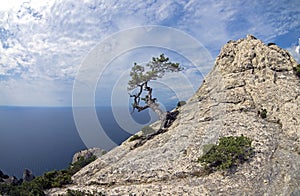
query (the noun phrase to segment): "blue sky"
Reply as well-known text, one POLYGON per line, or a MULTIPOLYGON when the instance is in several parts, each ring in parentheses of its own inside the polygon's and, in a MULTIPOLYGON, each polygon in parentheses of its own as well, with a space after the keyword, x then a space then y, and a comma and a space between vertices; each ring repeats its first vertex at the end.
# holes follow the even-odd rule
MULTIPOLYGON (((157 55, 163 52, 176 61, 180 62, 186 68, 180 77, 173 75, 169 75, 161 82, 154 83, 158 90, 158 95, 168 89, 167 93, 161 95, 163 100, 185 99, 192 95, 201 83, 202 78, 212 66, 214 60, 222 46, 229 40, 234 40, 242 38, 248 34, 252 34, 266 43, 273 42, 290 51, 297 61, 300 62, 300 56, 295 52, 300 36, 300 0, 272 0, 268 1, 250 0, 233 1, 223 0, 181 0, 177 1, 167 0, 106 1, 102 0, 84 0, 80 1, 66 0, 51 0, 47 1, 29 0, 23 2, 18 0, 12 0, 0 3, 0 105, 43 106, 68 106, 72 105, 73 84, 84 63, 94 49, 106 39, 110 40, 111 36, 128 29, 148 25, 156 25, 173 28, 189 35, 199 42, 204 52, 208 55, 207 62, 202 62, 198 65, 194 65, 186 57, 170 49, 155 47, 147 47, 131 50, 129 47, 126 53, 114 57, 97 78, 96 88, 91 90, 94 94, 94 101, 96 105, 124 104, 121 100, 128 101, 128 97, 118 94, 119 90, 125 92, 130 67, 133 62, 146 62, 151 59, 152 55, 157 55), (113 94, 118 95, 114 103, 111 98, 113 94)), ((162 37, 158 33, 148 39, 158 39, 162 37)), ((128 36, 143 39, 142 34, 128 36)), ((84 96, 84 89, 80 95, 84 96)))

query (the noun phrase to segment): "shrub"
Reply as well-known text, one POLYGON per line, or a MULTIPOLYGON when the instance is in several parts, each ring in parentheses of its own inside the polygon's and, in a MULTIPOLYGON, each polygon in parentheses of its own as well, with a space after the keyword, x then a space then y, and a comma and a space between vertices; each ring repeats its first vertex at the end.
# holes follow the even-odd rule
POLYGON ((9 195, 34 196, 41 196, 45 195, 43 191, 44 190, 57 187, 61 187, 67 184, 73 183, 72 182, 71 177, 83 167, 90 163, 96 159, 96 155, 91 157, 87 159, 84 159, 84 157, 80 157, 76 163, 70 165, 67 169, 56 171, 57 170, 47 172, 42 176, 37 177, 31 181, 29 182, 23 182, 21 185, 17 186, 10 185, 0 184, 0 195, 3 194, 9 195))
POLYGON ((298 64, 295 68, 294 66, 294 71, 297 76, 300 77, 300 64, 298 64))
POLYGON ((129 140, 129 142, 134 141, 141 138, 141 136, 140 136, 136 134, 132 136, 131 137, 129 140))
POLYGON ((253 154, 253 149, 251 145, 252 140, 242 135, 239 137, 234 137, 232 136, 220 138, 218 144, 211 144, 204 146, 203 152, 206 147, 207 153, 198 159, 198 161, 205 164, 205 169, 211 172, 217 170, 227 170, 231 169, 235 167, 239 164, 241 164, 248 160, 253 154))
POLYGON ((137 134, 133 135, 129 138, 129 142, 130 142, 140 139, 144 138, 144 136, 154 133, 155 131, 152 127, 148 126, 146 126, 141 129, 142 134, 137 134))
POLYGON ((155 132, 155 131, 152 127, 148 126, 146 126, 141 129, 141 130, 143 134, 143 135, 147 135, 155 132))
POLYGON ((267 110, 266 109, 262 109, 258 111, 259 116, 264 119, 267 117, 267 110))
POLYGON ((77 172, 82 168, 89 164, 90 163, 97 159, 98 158, 94 155, 86 159, 83 158, 85 157, 79 157, 79 159, 74 163, 70 165, 67 172, 71 174, 71 176, 75 174, 77 172))
POLYGON ((0 195, 6 195, 23 196, 43 196, 45 195, 42 188, 37 184, 30 182, 25 182, 20 185, 14 185, 0 184, 0 195))
POLYGON ((204 145, 202 150, 203 152, 203 154, 207 154, 215 144, 207 144, 205 145, 204 145))
POLYGON ((178 108, 186 104, 186 101, 179 101, 177 104, 177 108, 178 108))
POLYGON ((21 186, 16 186, 15 190, 10 192, 11 195, 16 195, 37 196, 43 196, 45 195, 42 188, 39 184, 34 183, 30 182, 25 182, 20 185, 21 186))

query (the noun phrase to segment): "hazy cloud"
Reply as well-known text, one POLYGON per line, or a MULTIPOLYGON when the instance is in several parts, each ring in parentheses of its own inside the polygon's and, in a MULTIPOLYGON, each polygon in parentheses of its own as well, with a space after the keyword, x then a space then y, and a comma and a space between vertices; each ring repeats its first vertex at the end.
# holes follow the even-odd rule
MULTIPOLYGON (((291 51, 295 51, 298 34, 296 38, 289 32, 296 32, 300 25, 300 2, 284 0, 262 1, 255 0, 251 1, 197 0, 181 0, 177 1, 165 0, 138 0, 133 3, 128 1, 109 1, 87 0, 80 1, 62 0, 43 1, 31 0, 22 3, 18 1, 11 1, 0 6, 0 88, 3 89, 0 104, 48 104, 52 105, 69 104, 71 100, 72 83, 83 60, 86 56, 100 41, 121 30, 143 25, 162 25, 177 28, 191 35, 201 43, 214 58, 218 53, 220 49, 228 40, 241 38, 248 34, 252 34, 266 42, 282 42, 291 51), (29 97, 44 97, 43 101, 33 99, 29 97), (294 41, 284 42, 280 40, 287 38, 294 41)), ((116 69, 104 73, 112 78, 117 78, 129 68, 120 66, 116 69)), ((213 62, 202 62, 201 74, 206 74, 211 68, 213 62)), ((192 78, 200 76, 192 67, 184 73, 192 78)), ((136 60, 143 59, 138 56, 128 56, 128 59, 122 59, 129 64, 136 60)), ((102 84, 107 90, 111 84, 107 81, 102 84)), ((297 52, 291 52, 299 62, 299 56, 297 52)), ((139 52, 141 56, 147 56, 148 53, 139 52)), ((181 59, 177 56, 173 55, 176 61, 181 59)), ((163 36, 158 33, 156 38, 163 36)), ((199 60, 204 59, 199 55, 199 60)), ((184 87, 180 88, 184 91, 184 87)))

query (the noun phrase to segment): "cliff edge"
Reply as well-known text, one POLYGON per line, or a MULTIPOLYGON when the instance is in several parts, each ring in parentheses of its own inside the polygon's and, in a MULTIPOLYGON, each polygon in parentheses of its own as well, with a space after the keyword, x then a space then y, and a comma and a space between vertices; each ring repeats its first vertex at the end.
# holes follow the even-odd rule
POLYGON ((213 70, 206 76, 205 80, 195 95, 181 108, 177 119, 166 132, 154 136, 138 147, 133 147, 137 141, 125 141, 122 145, 117 147, 82 169, 73 176, 73 184, 61 189, 54 189, 47 191, 50 196, 64 193, 67 189, 78 190, 87 190, 91 192, 100 192, 106 195, 234 195, 300 195, 300 84, 300 80, 293 71, 297 64, 287 51, 280 48, 274 44, 266 45, 261 41, 249 35, 245 38, 235 41, 229 41, 222 49, 216 60, 213 70), (251 160, 237 167, 235 173, 229 173, 218 171, 208 175, 203 173, 203 166, 196 160, 203 155, 203 148, 205 144, 216 143, 220 137, 229 136, 240 136, 241 134, 252 139, 252 144, 255 153, 251 160), (266 116, 263 118, 259 115, 262 110, 266 111, 266 116))

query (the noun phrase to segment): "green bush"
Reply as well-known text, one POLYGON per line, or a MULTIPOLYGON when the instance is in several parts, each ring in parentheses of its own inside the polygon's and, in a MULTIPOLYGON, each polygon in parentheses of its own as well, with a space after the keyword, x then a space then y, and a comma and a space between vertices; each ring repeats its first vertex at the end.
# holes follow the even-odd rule
POLYGON ((32 183, 32 181, 30 182, 25 182, 20 185, 21 186, 16 186, 15 190, 10 192, 11 195, 15 195, 37 196, 43 196, 45 195, 41 186, 38 185, 40 184, 32 183))
POLYGON ((134 141, 141 138, 142 137, 136 134, 132 136, 131 136, 129 140, 129 142, 134 141))
POLYGON ((68 174, 69 172, 72 176, 73 175, 77 172, 82 168, 84 167, 95 160, 96 160, 97 157, 95 155, 93 156, 92 156, 86 159, 83 158, 85 157, 80 157, 75 163, 70 165, 68 169, 68 174))
POLYGON ((258 111, 258 115, 262 118, 265 119, 267 116, 267 110, 266 109, 262 109, 258 111))
POLYGON ((80 157, 78 161, 73 164, 69 164, 71 165, 66 169, 57 171, 56 170, 47 172, 42 176, 37 177, 31 181, 29 182, 23 182, 21 185, 17 186, 2 184, 0 184, 0 195, 2 194, 18 196, 41 196, 45 195, 43 191, 44 190, 57 187, 61 187, 68 184, 72 183, 71 177, 83 167, 90 163, 96 159, 96 155, 91 157, 87 159, 84 159, 84 157, 80 157))
POLYGON ((202 150, 203 152, 203 154, 207 154, 215 144, 207 144, 205 145, 204 145, 202 150))
POLYGON ((186 104, 186 101, 179 101, 177 104, 177 108, 178 108, 186 104))
POLYGON ((294 66, 294 71, 297 76, 300 77, 300 64, 298 64, 295 68, 294 66))
POLYGON ((24 182, 20 185, 14 185, 0 184, 0 195, 4 195, 21 196, 43 196, 45 195, 42 188, 37 184, 30 182, 24 182))
POLYGON ((8 194, 12 187, 12 185, 4 184, 0 183, 0 193, 3 194, 8 194))
POLYGON ((143 135, 147 135, 155 132, 155 131, 152 127, 148 126, 146 126, 141 129, 141 130, 143 134, 143 135))
POLYGON ((204 146, 203 152, 205 149, 207 153, 197 160, 205 165, 205 169, 211 172, 217 170, 228 170, 233 168, 239 164, 241 164, 248 160, 253 154, 253 149, 251 146, 252 140, 242 135, 238 137, 231 136, 220 138, 218 144, 211 144, 204 146))

